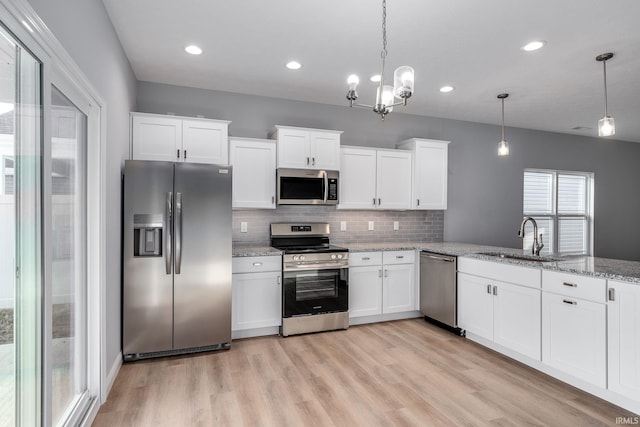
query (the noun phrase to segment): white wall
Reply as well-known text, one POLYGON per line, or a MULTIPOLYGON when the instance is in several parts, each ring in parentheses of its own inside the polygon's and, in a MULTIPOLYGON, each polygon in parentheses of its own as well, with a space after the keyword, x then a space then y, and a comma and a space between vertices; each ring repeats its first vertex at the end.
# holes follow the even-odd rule
POLYGON ((106 312, 107 319, 106 354, 107 370, 109 370, 119 354, 121 346, 120 335, 120 260, 121 256, 120 239, 121 169, 124 159, 128 157, 129 137, 129 111, 135 111, 136 79, 115 32, 103 4, 100 0, 27 0, 30 4, 71 56, 106 103, 107 113, 106 131, 107 141, 106 201, 107 205, 106 232, 106 312))

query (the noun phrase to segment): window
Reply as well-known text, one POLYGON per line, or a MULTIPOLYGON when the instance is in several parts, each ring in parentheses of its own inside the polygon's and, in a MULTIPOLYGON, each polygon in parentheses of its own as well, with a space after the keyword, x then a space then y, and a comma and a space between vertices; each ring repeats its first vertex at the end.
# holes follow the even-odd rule
MULTIPOLYGON (((523 215, 533 217, 538 224, 538 234, 542 233, 545 246, 542 252, 547 253, 591 255, 593 244, 593 173, 526 169, 524 172, 523 215)), ((531 248, 533 241, 533 228, 528 222, 523 243, 523 249, 531 248)))

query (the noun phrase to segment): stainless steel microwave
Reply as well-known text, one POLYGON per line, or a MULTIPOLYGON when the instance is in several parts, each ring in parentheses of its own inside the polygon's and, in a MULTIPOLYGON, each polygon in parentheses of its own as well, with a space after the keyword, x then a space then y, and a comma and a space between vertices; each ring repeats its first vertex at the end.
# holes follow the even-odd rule
POLYGON ((339 202, 338 195, 338 187, 339 171, 332 171, 301 169, 289 169, 281 168, 277 170, 277 205, 335 205, 339 202))

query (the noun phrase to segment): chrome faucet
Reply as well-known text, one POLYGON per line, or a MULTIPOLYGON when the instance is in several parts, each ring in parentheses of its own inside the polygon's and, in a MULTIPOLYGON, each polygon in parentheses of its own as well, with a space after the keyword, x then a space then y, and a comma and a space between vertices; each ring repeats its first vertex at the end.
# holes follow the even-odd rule
POLYGON ((539 241, 538 238, 538 230, 537 223, 532 217, 528 216, 523 219, 518 234, 520 238, 525 238, 525 225, 527 221, 531 221, 534 229, 533 233, 534 235, 534 241, 532 247, 532 254, 539 256, 541 250, 544 246, 542 238, 542 233, 539 234, 539 241))

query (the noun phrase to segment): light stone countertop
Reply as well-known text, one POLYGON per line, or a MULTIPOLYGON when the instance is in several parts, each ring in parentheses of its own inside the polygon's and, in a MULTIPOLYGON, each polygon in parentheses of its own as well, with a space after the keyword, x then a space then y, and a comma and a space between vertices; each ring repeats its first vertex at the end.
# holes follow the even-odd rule
POLYGON ((517 255, 531 255, 530 251, 519 249, 462 243, 445 242, 441 243, 412 242, 404 243, 361 243, 340 245, 347 247, 350 252, 396 250, 409 250, 414 249, 425 250, 445 255, 463 256, 491 261, 564 272, 591 276, 634 283, 640 285, 640 262, 585 256, 577 256, 555 257, 559 260, 546 262, 512 259, 507 259, 481 254, 485 252, 498 252, 517 255))
POLYGON ((232 249, 232 256, 235 257, 267 256, 277 256, 282 255, 282 251, 269 246, 252 246, 234 245, 232 249))

